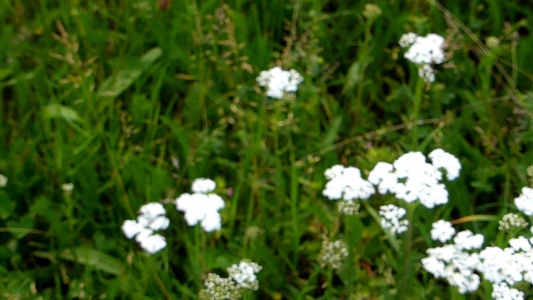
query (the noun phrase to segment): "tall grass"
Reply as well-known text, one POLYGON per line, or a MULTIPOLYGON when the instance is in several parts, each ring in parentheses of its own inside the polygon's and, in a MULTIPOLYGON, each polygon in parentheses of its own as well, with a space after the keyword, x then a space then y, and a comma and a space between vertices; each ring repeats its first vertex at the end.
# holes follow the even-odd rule
MULTIPOLYGON (((245 292, 244 299, 329 299, 468 298, 421 270, 419 261, 434 242, 428 237, 432 222, 442 218, 451 220, 474 216, 456 226, 484 234, 487 240, 495 240, 499 217, 513 209, 512 199, 530 182, 525 170, 533 163, 531 120, 533 109, 530 91, 533 65, 529 63, 533 41, 527 25, 533 16, 524 3, 509 1, 374 1, 383 11, 373 22, 362 16, 365 2, 304 0, 286 1, 173 1, 168 10, 159 10, 157 1, 13 1, 0 3, 0 172, 10 179, 0 193, 0 290, 5 298, 70 298, 195 299, 208 272, 223 274, 227 267, 246 258, 261 264, 259 292, 245 292), (451 202, 430 211, 420 206, 408 208, 412 224, 408 246, 405 237, 388 238, 374 218, 379 205, 393 201, 392 196, 376 196, 364 203, 359 215, 344 216, 321 194, 325 181, 323 171, 335 164, 353 165, 367 172, 379 161, 392 161, 407 151, 429 152, 439 147, 459 157, 463 168, 459 179, 447 184, 451 202), (211 234, 189 227, 170 201, 188 190, 193 179, 202 177, 214 178, 227 205, 222 213, 222 230, 211 234), (126 239, 120 229, 123 220, 135 218, 141 204, 164 200, 172 226, 165 232, 168 247, 149 257, 133 242, 126 239), (397 41, 408 30, 421 35, 434 32, 447 38, 448 60, 437 69, 436 82, 428 86, 419 80, 416 67, 404 59, 397 41), (297 70, 306 78, 292 101, 266 98, 254 80, 260 71, 276 65, 297 70), (345 239, 350 255, 340 271, 320 267, 317 259, 323 240, 345 239), (487 48, 484 43, 490 35, 502 40, 497 48, 487 48), (60 189, 63 183, 74 183, 70 195, 60 189), (245 232, 254 225, 264 230, 252 236, 245 232)), ((474 294, 481 299, 490 294, 490 284, 474 294)))

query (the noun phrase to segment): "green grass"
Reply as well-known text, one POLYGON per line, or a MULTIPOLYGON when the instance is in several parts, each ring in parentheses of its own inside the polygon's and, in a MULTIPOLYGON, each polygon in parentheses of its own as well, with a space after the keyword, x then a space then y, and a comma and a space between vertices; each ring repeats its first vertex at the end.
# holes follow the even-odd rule
MULTIPOLYGON (((263 266, 259 276, 260 290, 246 293, 244 299, 469 299, 422 270, 419 262, 427 248, 437 245, 428 238, 432 222, 442 218, 452 220, 473 215, 495 216, 458 224, 457 228, 486 234, 486 245, 497 238, 498 217, 513 210, 512 199, 530 182, 525 170, 533 163, 532 94, 533 64, 529 64, 533 49, 530 26, 533 16, 525 1, 445 1, 442 6, 426 1, 375 1, 383 13, 372 22, 362 16, 365 2, 303 0, 213 1, 174 1, 167 11, 157 10, 157 1, 13 1, 0 3, 0 172, 10 179, 0 192, 0 290, 5 297, 57 299, 87 296, 128 299, 195 299, 208 272, 226 276, 225 268, 246 258, 263 266), (392 161, 407 151, 429 152, 440 147, 460 158, 463 168, 459 180, 447 184, 451 202, 435 209, 413 208, 412 247, 405 247, 405 237, 388 238, 371 214, 393 198, 389 196, 375 196, 363 205, 359 216, 339 216, 333 203, 323 197, 324 170, 337 163, 359 167, 366 177, 377 161, 392 161), (125 238, 120 228, 124 220, 135 218, 140 205, 189 193, 192 180, 201 177, 214 178, 227 207, 222 212, 222 231, 209 234, 188 225, 171 204, 165 204, 172 226, 164 232, 169 246, 156 255, 148 256, 132 241, 125 238), (438 70, 436 82, 427 87, 418 78, 416 66, 405 60, 397 41, 408 30, 423 35, 434 32, 447 38, 449 59, 438 70), (298 70, 305 78, 292 102, 267 98, 254 80, 260 71, 277 65, 298 70), (317 259, 323 238, 346 240, 351 254, 339 273, 320 267, 317 259), (483 44, 490 35, 502 39, 497 49, 487 49, 483 44), (251 225, 265 230, 254 239, 244 234, 251 225), (75 185, 71 195, 64 194, 59 186, 70 181, 75 185)), ((474 297, 487 298, 491 285, 482 285, 474 297)))

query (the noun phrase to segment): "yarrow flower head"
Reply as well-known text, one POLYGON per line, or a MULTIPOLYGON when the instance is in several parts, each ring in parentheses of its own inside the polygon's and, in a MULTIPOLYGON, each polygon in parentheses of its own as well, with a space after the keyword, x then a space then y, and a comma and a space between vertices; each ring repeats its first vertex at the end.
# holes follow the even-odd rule
POLYGON ((335 270, 340 269, 345 258, 347 258, 349 254, 346 243, 342 240, 338 240, 330 242, 325 240, 322 244, 322 248, 320 254, 319 252, 318 260, 322 268, 326 267, 326 266, 330 267, 335 270))
POLYGON ((440 64, 444 61, 445 55, 443 50, 445 41, 443 37, 439 35, 431 33, 426 36, 427 37, 417 36, 404 56, 407 59, 416 64, 440 64))
MULTIPOLYGON (((466 252, 467 249, 476 249, 481 247, 483 240, 481 235, 474 235, 469 231, 463 231, 458 233, 454 239, 454 244, 445 245, 441 247, 431 248, 427 250, 428 257, 422 259, 421 261, 424 269, 436 278, 445 278, 451 286, 457 287, 460 293, 472 292, 477 290, 480 284, 481 280, 479 275, 475 273, 480 262, 478 254, 466 252)), ((439 223, 442 228, 447 228, 446 223, 440 221, 433 224, 439 223)), ((432 238, 435 239, 432 232, 432 238)))
POLYGON ((260 287, 257 279, 256 274, 262 270, 262 267, 257 264, 258 263, 241 261, 239 264, 235 264, 228 268, 227 271, 231 279, 233 279, 236 283, 238 288, 250 289, 251 290, 256 290, 260 287))
POLYGON ((418 36, 414 33, 413 32, 409 32, 402 35, 399 41, 399 45, 403 48, 405 48, 411 46, 415 41, 418 36))
POLYGON ((512 288, 511 288, 505 283, 497 283, 492 286, 493 290, 491 295, 494 300, 523 300, 524 298, 524 293, 516 289, 512 288))
POLYGON ((505 215, 504 215, 500 221, 499 220, 499 225, 498 230, 502 231, 503 230, 509 230, 512 228, 523 228, 529 225, 527 221, 522 217, 519 215, 515 213, 509 213, 505 215))
POLYGON ((418 71, 418 75, 426 82, 434 82, 435 80, 435 75, 434 70, 430 65, 426 64, 423 64, 419 67, 418 71))
POLYGON ((448 241, 452 238, 455 233, 455 230, 450 222, 444 220, 440 220, 432 224, 431 237, 434 240, 438 240, 442 243, 444 243, 448 241))
POLYGON ((234 281, 229 278, 223 278, 218 275, 210 272, 204 282, 204 289, 199 292, 199 300, 221 300, 226 299, 230 300, 241 299, 241 295, 239 289, 234 281))
POLYGON ((382 227, 386 229, 390 229, 393 234, 400 234, 408 230, 409 220, 400 220, 405 216, 406 212, 405 208, 398 207, 392 204, 388 205, 384 205, 380 207, 379 215, 381 216, 380 222, 382 227))
POLYGON ((345 201, 338 201, 337 204, 337 209, 339 213, 346 215, 354 215, 358 213, 360 208, 360 204, 352 200, 347 200, 345 201))
POLYGON ((348 201, 355 199, 367 199, 375 193, 374 188, 371 183, 361 177, 360 169, 353 167, 345 167, 341 165, 335 165, 325 171, 325 177, 330 180, 326 185, 322 194, 331 200, 337 200, 341 199, 348 201))
POLYGON ((122 229, 125 235, 129 239, 134 238, 147 253, 154 254, 166 247, 166 241, 164 237, 158 234, 154 234, 154 231, 165 230, 169 227, 170 220, 165 216, 166 212, 162 204, 157 202, 153 202, 143 205, 140 209, 140 214, 136 220, 125 220, 122 226, 122 229))
POLYGON ((66 193, 71 193, 73 191, 74 185, 71 183, 65 183, 61 185, 61 189, 66 193))
POLYGON ((256 80, 260 86, 267 87, 267 91, 266 95, 273 98, 280 99, 284 98, 284 92, 293 93, 297 91, 297 87, 303 80, 303 78, 296 70, 292 69, 289 71, 282 70, 280 67, 274 67, 267 71, 261 71, 259 75, 256 80))
POLYGON ((444 49, 443 51, 445 39, 441 36, 436 34, 428 34, 426 37, 418 36, 414 33, 410 32, 405 34, 400 38, 399 43, 402 48, 406 48, 409 47, 408 51, 404 54, 404 58, 405 58, 418 65, 420 65, 418 72, 419 76, 426 82, 433 82, 435 79, 434 71, 431 65, 434 64, 441 64, 445 58, 444 49))
POLYGON ((179 196, 176 200, 176 204, 177 210, 185 213, 185 219, 189 226, 194 226, 200 222, 203 229, 207 232, 212 232, 221 228, 221 217, 218 211, 225 207, 225 202, 219 195, 210 192, 215 191, 216 183, 209 179, 201 178, 195 180, 192 185, 193 194, 185 193, 179 196))
POLYGON ((522 188, 522 192, 518 197, 514 199, 514 201, 516 208, 528 216, 532 216, 533 214, 533 188, 528 187, 524 187, 522 188))
POLYGON ((378 186, 378 191, 380 194, 393 193, 397 199, 403 200, 409 203, 419 200, 425 207, 430 208, 447 203, 448 201, 448 193, 444 184, 440 183, 442 176, 440 169, 445 169, 449 180, 455 179, 459 171, 458 160, 452 160, 453 155, 447 153, 442 150, 438 149, 429 154, 436 159, 433 164, 427 163, 424 155, 420 152, 410 152, 405 154, 400 157, 392 164, 383 162, 379 162, 370 173, 368 179, 371 183, 378 186))

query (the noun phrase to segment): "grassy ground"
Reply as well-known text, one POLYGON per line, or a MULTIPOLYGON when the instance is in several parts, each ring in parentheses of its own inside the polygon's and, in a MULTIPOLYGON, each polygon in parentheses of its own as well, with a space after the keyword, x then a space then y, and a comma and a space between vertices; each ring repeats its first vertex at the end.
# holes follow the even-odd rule
MULTIPOLYGON (((363 16, 364 2, 303 0, 214 1, 11 1, 0 4, 0 170, 9 180, 0 192, 0 289, 3 296, 24 299, 41 296, 45 299, 71 298, 178 299, 196 298, 206 274, 212 272, 225 276, 225 268, 245 258, 256 262, 264 268, 258 275, 260 290, 243 294, 246 299, 408 299, 467 298, 419 267, 428 247, 437 245, 428 238, 432 222, 438 219, 459 220, 457 227, 485 234, 486 244, 502 242, 502 234, 497 231, 499 217, 513 210, 512 200, 529 181, 526 169, 533 162, 531 120, 533 109, 531 87, 533 77, 531 25, 533 14, 525 1, 446 1, 441 4, 424 1, 374 1, 383 12, 374 19, 363 16), (378 161, 392 161, 407 151, 429 152, 439 147, 459 157, 463 168, 459 180, 447 184, 451 202, 431 210, 418 206, 413 217, 411 247, 403 247, 405 238, 399 237, 397 252, 368 212, 393 199, 389 196, 377 196, 366 202, 358 216, 338 215, 334 204, 322 196, 325 169, 339 163, 360 167, 365 177, 378 161), (190 183, 198 177, 215 178, 218 192, 225 200, 221 231, 209 234, 188 225, 170 203, 165 205, 172 225, 164 232, 169 246, 150 257, 120 231, 123 220, 135 218, 141 204, 170 199, 190 190, 190 183), (421 35, 434 32, 447 38, 447 62, 437 67, 436 81, 428 86, 418 78, 416 66, 402 58, 405 52, 397 43, 401 35, 409 30, 421 35), (255 80, 260 71, 277 65, 298 70, 305 78, 293 100, 267 99, 255 80), (316 260, 324 238, 346 240, 350 253, 340 272, 321 267, 316 260), (484 45, 488 36, 500 38, 500 45, 489 49, 484 45), (73 193, 62 192, 61 184, 74 183, 73 193), (254 225, 262 229, 258 235, 249 235, 254 225)), ((482 299, 490 295, 490 285, 484 285, 473 295, 482 299)))

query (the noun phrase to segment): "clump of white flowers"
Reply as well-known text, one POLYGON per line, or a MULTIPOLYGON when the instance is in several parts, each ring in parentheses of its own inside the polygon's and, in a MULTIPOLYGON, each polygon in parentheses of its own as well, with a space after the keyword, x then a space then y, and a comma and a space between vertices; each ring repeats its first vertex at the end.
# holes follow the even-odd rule
POLYGON ((239 264, 235 264, 226 269, 230 277, 223 278, 216 274, 209 273, 204 283, 205 288, 199 292, 199 299, 205 300, 222 299, 241 299, 241 289, 257 290, 259 287, 259 283, 255 274, 262 270, 262 267, 256 263, 252 262, 241 261, 239 264))
POLYGON ((235 282, 229 278, 223 278, 218 275, 210 272, 204 282, 205 289, 202 289, 199 293, 199 300, 220 300, 225 299, 232 300, 241 298, 240 292, 235 282))
POLYGON ((2 188, 6 186, 8 181, 8 178, 2 174, 0 174, 0 188, 2 188))
POLYGON ((320 266, 323 268, 327 266, 332 268, 332 269, 336 270, 340 269, 345 258, 347 258, 349 254, 346 243, 342 240, 338 240, 330 242, 325 240, 322 244, 322 248, 319 254, 318 259, 320 266))
POLYGON ((345 167, 341 165, 334 165, 334 166, 326 170, 324 174, 329 181, 326 185, 322 194, 331 200, 337 200, 341 199, 348 201, 355 199, 367 199, 375 193, 375 190, 373 186, 369 181, 365 180, 361 177, 361 173, 359 169, 354 167, 345 167))
POLYGON ((125 235, 129 239, 134 238, 146 252, 152 254, 156 253, 166 247, 166 238, 158 234, 154 234, 155 231, 164 230, 168 228, 170 221, 165 215, 166 211, 161 203, 154 202, 143 205, 140 209, 140 214, 137 218, 137 220, 125 220, 122 226, 122 229, 125 235))
MULTIPOLYGON (((525 281, 533 285, 533 238, 520 237, 509 239, 507 248, 501 248, 493 245, 483 248, 484 236, 480 234, 475 234, 467 229, 456 234, 453 240, 453 244, 449 244, 427 250, 428 257, 422 259, 423 268, 437 278, 443 278, 451 285, 457 287, 460 293, 475 292, 480 285, 481 278, 491 283, 493 290, 492 295, 493 299, 524 299, 524 293, 512 286, 525 281)), ((523 228, 526 220, 515 214, 508 214, 504 216, 505 222, 500 221, 500 227, 506 229, 513 227, 523 228)))
POLYGON ((175 200, 177 209, 177 210, 185 213, 185 219, 189 226, 194 226, 200 222, 203 229, 207 232, 211 232, 216 230, 220 230, 221 226, 221 217, 218 211, 226 206, 223 199, 213 192, 216 188, 216 184, 212 179, 200 178, 194 181, 192 185, 193 194, 185 193, 181 195, 175 200))
POLYGON ((257 278, 255 274, 261 271, 262 267, 256 263, 252 262, 241 261, 239 264, 235 264, 228 268, 227 271, 231 279, 233 279, 236 283, 238 288, 250 289, 251 290, 256 290, 259 288, 259 284, 257 278))
POLYGON ((503 219, 499 221, 499 225, 498 230, 502 231, 503 230, 509 230, 512 228, 523 228, 529 225, 527 221, 522 217, 519 215, 515 213, 508 213, 501 218, 503 219))
POLYGON ((265 71, 261 71, 259 75, 256 80, 260 86, 267 87, 266 95, 273 98, 280 99, 284 98, 284 92, 293 93, 297 91, 299 84, 303 81, 303 77, 296 70, 292 69, 288 71, 282 70, 281 67, 274 67, 269 70, 265 71))
POLYGON ((515 198, 514 201, 516 208, 528 216, 532 216, 533 214, 533 188, 527 187, 523 187, 521 192, 523 192, 518 196, 520 197, 515 198))
POLYGON ((399 43, 402 48, 410 47, 403 57, 420 66, 419 71, 419 75, 425 82, 432 82, 435 80, 434 71, 430 64, 440 64, 444 62, 445 57, 444 50, 444 45, 445 41, 443 37, 433 33, 429 34, 425 37, 416 35, 417 34, 411 32, 405 34, 400 38, 399 43))
POLYGON ((455 232, 455 230, 450 222, 444 220, 440 220, 432 224, 431 237, 433 240, 437 240, 441 242, 442 243, 444 243, 448 241, 454 236, 455 232))
POLYGON ((493 290, 491 295, 494 300, 517 300, 524 299, 524 293, 518 290, 513 288, 509 288, 509 286, 505 283, 500 283, 492 285, 493 289, 493 290))
POLYGON ((337 204, 337 208, 338 212, 344 215, 354 215, 358 213, 360 208, 360 204, 352 200, 346 200, 344 201, 338 201, 337 204))
POLYGON ((426 162, 426 157, 420 152, 410 152, 403 155, 391 164, 383 162, 379 162, 370 173, 368 179, 371 183, 378 186, 378 193, 383 194, 390 193, 394 194, 396 198, 410 203, 419 200, 421 204, 430 209, 448 202, 448 192, 445 186, 441 181, 443 176, 440 169, 446 170, 447 180, 453 180, 458 177, 461 167, 459 160, 454 156, 440 149, 437 149, 428 154, 433 163, 426 162))
POLYGON ((479 275, 475 273, 480 262, 478 253, 470 253, 464 250, 481 249, 484 239, 483 235, 479 234, 475 235, 469 230, 458 232, 454 239, 454 244, 445 245, 441 247, 431 248, 427 250, 428 257, 422 259, 422 264, 425 270, 432 274, 436 278, 445 278, 451 286, 456 286, 461 294, 468 292, 472 292, 478 289, 480 283, 480 279, 479 275))
POLYGON ((384 205, 380 207, 379 215, 381 216, 380 222, 382 227, 390 230, 394 234, 400 234, 407 231, 409 224, 409 220, 400 220, 405 216, 406 212, 405 208, 398 207, 392 204, 387 204, 389 205, 384 205))
POLYGON ((71 183, 65 183, 61 185, 61 189, 66 193, 71 193, 73 191, 74 185, 71 183))

